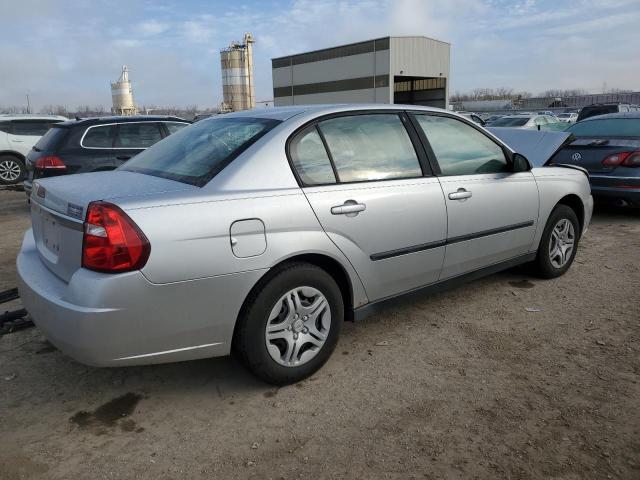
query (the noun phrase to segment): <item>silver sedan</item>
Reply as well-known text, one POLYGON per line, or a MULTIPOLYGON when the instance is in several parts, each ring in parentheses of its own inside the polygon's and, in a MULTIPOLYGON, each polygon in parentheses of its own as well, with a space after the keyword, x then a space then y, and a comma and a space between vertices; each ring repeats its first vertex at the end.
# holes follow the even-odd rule
POLYGON ((56 347, 83 363, 100 366, 135 365, 188 360, 235 353, 256 376, 275 384, 289 384, 311 375, 325 363, 336 346, 343 321, 361 319, 389 303, 412 294, 432 292, 527 262, 547 279, 561 275, 571 266, 581 236, 591 220, 592 200, 587 176, 578 168, 532 167, 528 161, 481 127, 456 114, 433 108, 390 105, 352 106, 307 106, 255 110, 205 119, 159 142, 115 171, 59 177, 35 181, 31 198, 32 229, 26 232, 17 261, 22 299, 36 324, 56 347))

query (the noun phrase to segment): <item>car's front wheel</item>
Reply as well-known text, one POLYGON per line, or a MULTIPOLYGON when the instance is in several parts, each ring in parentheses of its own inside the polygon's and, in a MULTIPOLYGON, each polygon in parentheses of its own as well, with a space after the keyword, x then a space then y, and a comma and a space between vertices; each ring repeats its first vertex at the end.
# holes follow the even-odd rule
POLYGON ((580 224, 574 210, 565 205, 557 205, 549 217, 542 236, 534 264, 536 272, 543 278, 555 278, 565 273, 573 263, 580 238, 580 224))
POLYGON ((0 156, 0 185, 12 185, 21 182, 26 177, 26 169, 24 163, 16 157, 7 155, 0 156))
POLYGON ((280 385, 295 383, 313 374, 326 362, 335 348, 344 318, 344 305, 339 287, 328 273, 315 265, 304 263, 292 263, 277 270, 250 295, 239 319, 234 338, 233 351, 253 374, 270 383, 280 385))

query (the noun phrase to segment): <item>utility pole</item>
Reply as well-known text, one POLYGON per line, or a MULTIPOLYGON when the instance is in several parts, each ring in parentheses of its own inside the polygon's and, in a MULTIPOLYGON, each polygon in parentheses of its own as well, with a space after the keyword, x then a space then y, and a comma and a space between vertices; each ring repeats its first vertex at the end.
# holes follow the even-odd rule
POLYGON ((30 102, 29 95, 27 92, 26 96, 27 104, 27 113, 29 114, 31 113, 30 108, 30 102))

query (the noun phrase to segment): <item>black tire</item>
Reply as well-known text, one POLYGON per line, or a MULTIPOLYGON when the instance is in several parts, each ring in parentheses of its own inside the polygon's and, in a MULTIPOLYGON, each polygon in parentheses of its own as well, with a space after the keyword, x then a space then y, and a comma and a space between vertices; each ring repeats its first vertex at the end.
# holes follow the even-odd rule
POLYGON ((331 355, 337 343, 344 319, 344 304, 340 289, 333 278, 324 270, 312 264, 297 262, 283 265, 272 272, 254 288, 247 299, 239 317, 233 338, 232 352, 253 374, 268 383, 281 386, 291 384, 307 378, 321 368, 331 355), (277 302, 290 290, 303 286, 315 288, 324 295, 330 308, 331 320, 330 326, 325 342, 316 355, 307 362, 298 366, 285 366, 278 363, 272 358, 267 349, 265 335, 269 314, 277 302))
POLYGON ((19 183, 23 181, 26 177, 26 168, 24 162, 20 159, 12 155, 0 155, 0 167, 6 167, 9 163, 12 167, 11 168, 12 171, 19 171, 17 178, 13 180, 5 178, 0 177, 0 185, 14 185, 19 183))
POLYGON ((555 278, 564 274, 571 266, 576 255, 581 233, 579 220, 574 210, 568 206, 560 204, 556 206, 549 217, 541 239, 536 258, 532 264, 533 272, 540 277, 548 279, 555 278), (552 241, 552 232, 554 228, 562 219, 568 220, 573 226, 575 236, 573 249, 568 260, 563 266, 559 267, 552 264, 549 253, 550 245, 552 241))

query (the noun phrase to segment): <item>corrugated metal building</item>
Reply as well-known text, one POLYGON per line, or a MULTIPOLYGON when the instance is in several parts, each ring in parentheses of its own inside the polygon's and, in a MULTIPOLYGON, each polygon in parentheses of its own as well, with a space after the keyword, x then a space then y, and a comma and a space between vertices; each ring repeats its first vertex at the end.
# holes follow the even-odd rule
POLYGON ((350 103, 399 103, 434 106, 444 108, 448 107, 450 62, 450 43, 420 36, 405 37, 387 37, 320 50, 272 59, 273 92, 275 106, 298 104, 350 103))

